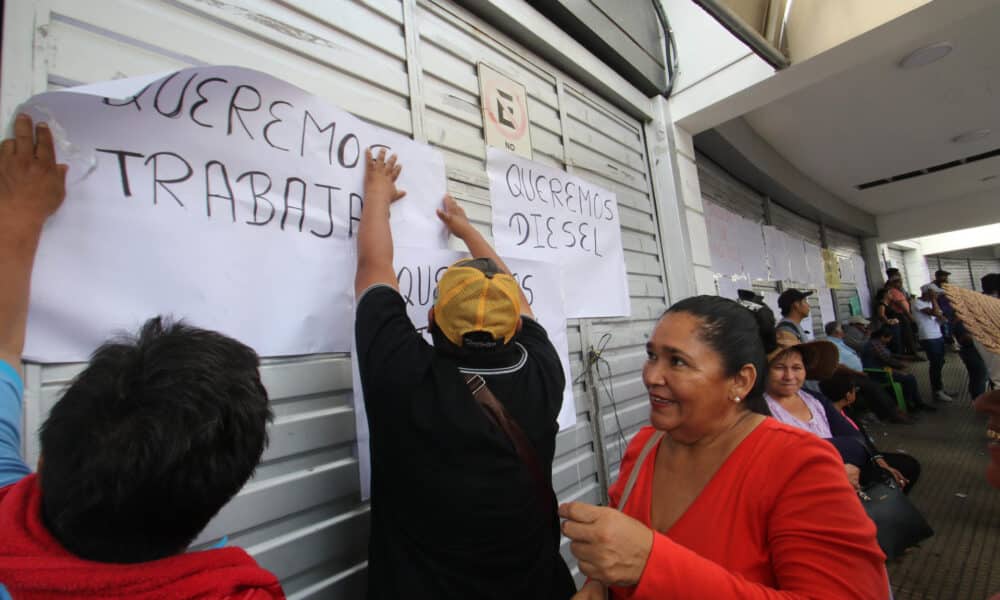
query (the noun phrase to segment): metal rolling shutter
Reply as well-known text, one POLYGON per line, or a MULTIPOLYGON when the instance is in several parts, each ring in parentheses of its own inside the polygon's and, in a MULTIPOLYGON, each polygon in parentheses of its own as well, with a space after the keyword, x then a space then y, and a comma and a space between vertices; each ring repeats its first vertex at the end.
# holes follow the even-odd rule
MULTIPOLYGON (((579 424, 557 437, 554 483, 561 501, 576 499, 599 503, 606 491, 593 431, 603 431, 611 471, 617 472, 617 422, 627 438, 648 419, 648 409, 640 375, 646 337, 668 300, 641 123, 598 99, 529 52, 451 4, 426 0, 359 2, 337 0, 321 3, 307 0, 226 2, 123 0, 81 3, 70 0, 43 0, 30 5, 8 3, 5 37, 22 39, 25 56, 3 76, 3 109, 8 116, 16 103, 41 90, 203 64, 238 64, 274 74, 374 123, 437 145, 445 154, 450 189, 479 227, 489 234, 490 211, 476 73, 478 60, 501 69, 527 87, 534 160, 569 169, 618 193, 632 306, 631 319, 569 322, 568 333, 579 424), (617 415, 598 381, 602 420, 592 413, 591 396, 581 372, 584 353, 606 333, 612 334, 602 357, 610 363, 617 415)), ((199 544, 229 534, 231 544, 245 547, 267 568, 279 575, 289 598, 355 599, 364 596, 369 507, 359 497, 349 358, 342 354, 267 361, 262 371, 277 417, 271 431, 271 444, 256 475, 199 537, 199 544)), ((26 366, 26 431, 34 431, 80 365, 30 365, 26 366)), ((30 462, 37 458, 37 438, 29 433, 26 442, 30 462)), ((574 564, 564 542, 563 553, 574 564)))
POLYGON ((727 173, 703 154, 697 153, 698 178, 702 197, 716 203, 730 211, 744 217, 761 223, 765 221, 764 199, 761 195, 727 173))
POLYGON ((835 251, 839 254, 846 255, 850 254, 859 255, 863 254, 862 246, 859 238, 828 227, 826 230, 826 235, 827 247, 835 251))
POLYGON ((950 272, 949 283, 963 288, 976 290, 980 287, 978 279, 974 281, 970 266, 968 259, 940 258, 940 268, 950 272))
POLYGON ((899 269, 903 279, 904 283, 908 281, 907 271, 904 260, 904 251, 897 248, 889 247, 888 252, 889 266, 899 269))
POLYGON ((982 291, 981 282, 982 277, 990 273, 1000 273, 1000 258, 992 259, 970 259, 969 262, 972 273, 973 285, 974 290, 982 291))
POLYGON ((834 290, 834 304, 837 321, 842 323, 848 319, 852 314, 850 304, 852 299, 858 297, 857 289, 853 287, 848 288, 842 287, 834 290))
POLYGON ((771 212, 772 224, 776 227, 788 233, 817 245, 821 245, 821 236, 819 224, 796 214, 779 205, 771 203, 771 212))

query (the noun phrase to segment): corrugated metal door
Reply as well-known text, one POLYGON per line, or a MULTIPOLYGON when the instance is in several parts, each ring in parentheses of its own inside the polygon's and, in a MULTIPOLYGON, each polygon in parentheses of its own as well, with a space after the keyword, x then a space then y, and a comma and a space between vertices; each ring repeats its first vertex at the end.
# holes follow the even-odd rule
MULTIPOLYGON (((646 337, 668 300, 641 123, 601 101, 538 58, 453 5, 417 0, 353 2, 347 0, 266 2, 115 0, 87 3, 53 0, 28 3, 8 3, 4 26, 6 48, 21 43, 17 58, 5 57, 2 92, 4 115, 33 93, 64 86, 206 64, 231 64, 254 68, 285 79, 369 121, 435 144, 445 153, 450 191, 465 205, 471 219, 488 235, 490 214, 475 63, 485 61, 527 87, 534 160, 575 171, 618 194, 632 306, 631 319, 570 322, 568 331, 579 425, 558 435, 553 479, 559 498, 600 502, 607 490, 595 430, 609 450, 609 470, 617 472, 618 436, 629 437, 649 416, 640 375, 646 337), (594 396, 583 374, 583 355, 592 345, 601 349, 600 377, 594 366, 594 396), (605 418, 598 418, 591 401, 598 403, 605 418)), ((363 596, 369 508, 359 498, 349 358, 345 355, 325 355, 267 362, 262 372, 276 412, 269 448, 254 478, 199 536, 199 544, 227 535, 280 577, 290 598, 356 599, 363 596)), ((80 365, 28 365, 26 376, 26 422, 35 429, 80 365)), ((30 430, 26 440, 29 458, 37 459, 37 440, 30 430)))
POLYGON ((853 314, 851 310, 851 303, 852 299, 859 298, 859 296, 856 288, 848 288, 842 287, 834 290, 834 305, 836 314, 836 318, 838 322, 842 323, 848 319, 853 314))
POLYGON ((940 268, 950 272, 949 279, 950 284, 965 288, 974 290, 979 288, 979 280, 974 281, 970 266, 968 259, 940 258, 940 268))
POLYGON ((990 273, 1000 273, 1000 259, 970 259, 969 262, 972 273, 972 282, 974 290, 982 291, 981 282, 982 277, 990 273))
POLYGON ((772 202, 770 214, 771 212, 772 225, 788 233, 805 240, 815 245, 821 245, 821 233, 819 224, 815 222, 800 216, 785 208, 772 202))
POLYGON ((901 249, 890 247, 888 249, 889 258, 889 266, 899 269, 905 283, 908 281, 907 271, 904 260, 904 251, 901 249))
MULTIPOLYGON (((571 320, 569 326, 571 365, 579 424, 557 437, 554 484, 560 499, 601 503, 606 493, 606 475, 600 472, 600 456, 595 451, 593 433, 607 431, 612 454, 618 456, 611 425, 622 421, 626 437, 648 418, 648 406, 639 374, 644 357, 645 337, 666 306, 666 288, 648 172, 642 124, 597 99, 522 48, 496 34, 458 8, 431 3, 419 3, 416 16, 420 26, 420 55, 426 111, 423 125, 429 141, 444 150, 451 192, 461 201, 485 235, 489 238, 490 207, 476 73, 476 61, 483 61, 524 85, 528 94, 528 109, 534 160, 574 172, 617 194, 632 304, 632 317, 611 323, 571 320), (593 366, 596 398, 588 390, 581 361, 592 345, 602 349, 600 363, 593 366), (607 415, 602 423, 594 417, 593 399, 607 415), (612 334, 602 342, 604 333, 612 334)), ((565 540, 562 549, 578 580, 582 580, 565 540)))
POLYGON ((727 173, 703 154, 697 153, 697 160, 698 178, 702 196, 707 199, 741 216, 761 223, 765 222, 764 198, 759 194, 727 173))
POLYGON ((835 251, 839 254, 847 255, 850 254, 859 255, 863 254, 862 246, 859 238, 828 227, 826 230, 826 237, 827 247, 835 251))

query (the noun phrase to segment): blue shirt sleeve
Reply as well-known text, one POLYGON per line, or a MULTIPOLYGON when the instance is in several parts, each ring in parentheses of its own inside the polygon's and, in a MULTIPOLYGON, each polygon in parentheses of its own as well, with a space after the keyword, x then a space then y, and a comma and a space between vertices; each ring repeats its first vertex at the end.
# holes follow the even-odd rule
POLYGON ((0 361, 0 488, 15 483, 29 474, 30 470, 25 463, 21 455, 21 439, 20 435, 22 416, 23 388, 23 381, 15 369, 4 361, 0 361))

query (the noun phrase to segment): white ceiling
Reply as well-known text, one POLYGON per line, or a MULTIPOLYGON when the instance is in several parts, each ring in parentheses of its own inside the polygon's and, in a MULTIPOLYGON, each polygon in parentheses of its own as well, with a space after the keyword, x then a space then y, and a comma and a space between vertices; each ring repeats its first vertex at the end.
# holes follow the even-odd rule
POLYGON ((1000 156, 861 191, 854 186, 1000 148, 1000 2, 968 18, 926 33, 922 39, 887 43, 885 52, 867 62, 748 113, 744 118, 758 135, 798 169, 832 193, 869 214, 883 215, 980 192, 994 190, 1000 203, 1000 156), (954 49, 945 59, 919 68, 903 70, 897 66, 900 59, 919 47, 942 41, 952 42, 954 49), (960 133, 985 127, 994 132, 980 141, 958 144, 950 140, 960 133), (995 175, 999 176, 987 181, 981 179, 995 175))

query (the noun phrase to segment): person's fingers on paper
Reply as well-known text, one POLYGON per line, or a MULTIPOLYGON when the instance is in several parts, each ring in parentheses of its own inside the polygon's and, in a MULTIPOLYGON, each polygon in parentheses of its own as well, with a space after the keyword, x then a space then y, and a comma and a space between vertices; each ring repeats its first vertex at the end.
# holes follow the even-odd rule
POLYGON ((27 114, 20 114, 16 117, 14 125, 15 154, 30 156, 34 154, 34 145, 32 131, 32 120, 27 114))
POLYGON ((55 153, 54 142, 52 132, 48 125, 44 122, 37 125, 36 132, 35 157, 45 163, 54 163, 55 159, 55 153))

